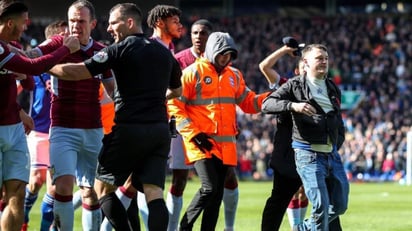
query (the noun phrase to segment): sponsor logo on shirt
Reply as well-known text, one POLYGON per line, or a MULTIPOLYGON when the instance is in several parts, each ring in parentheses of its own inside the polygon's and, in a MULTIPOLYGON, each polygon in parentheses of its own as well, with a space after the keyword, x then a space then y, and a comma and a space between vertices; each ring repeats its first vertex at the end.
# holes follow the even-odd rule
POLYGON ((12 74, 13 72, 6 69, 0 69, 0 75, 3 75, 12 74))

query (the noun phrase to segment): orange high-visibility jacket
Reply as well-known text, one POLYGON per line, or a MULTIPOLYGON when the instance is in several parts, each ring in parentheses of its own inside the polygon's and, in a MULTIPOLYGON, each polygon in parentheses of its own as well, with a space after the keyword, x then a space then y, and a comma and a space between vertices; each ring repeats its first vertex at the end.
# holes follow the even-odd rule
POLYGON ((101 117, 103 128, 104 135, 105 134, 107 134, 111 132, 113 127, 115 123, 114 124, 115 109, 113 100, 109 96, 104 88, 103 84, 102 83, 100 84, 99 95, 101 110, 101 117))
POLYGON ((260 112, 262 102, 268 93, 258 95, 246 86, 242 73, 237 69, 227 65, 219 75, 212 64, 205 58, 200 58, 193 64, 185 69, 182 76, 182 93, 181 97, 168 101, 169 114, 176 116, 177 129, 183 138, 186 149, 186 163, 189 164, 201 159, 210 158, 212 154, 222 160, 224 164, 233 166, 237 165, 236 138, 237 131, 236 114, 236 104, 246 113, 256 113, 260 112), (214 139, 214 147, 210 152, 204 153, 198 149, 191 139, 202 131, 214 139))

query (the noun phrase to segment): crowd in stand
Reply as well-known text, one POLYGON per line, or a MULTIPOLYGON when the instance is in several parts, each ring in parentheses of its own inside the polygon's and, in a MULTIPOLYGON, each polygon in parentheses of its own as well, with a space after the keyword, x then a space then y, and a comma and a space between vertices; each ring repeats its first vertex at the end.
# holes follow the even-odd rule
MULTIPOLYGON (((229 30, 235 35, 242 49, 243 54, 236 65, 244 67, 246 75, 246 81, 253 83, 256 89, 261 90, 265 89, 265 83, 258 70, 255 60, 262 60, 264 56, 278 47, 280 38, 289 34, 306 43, 324 43, 329 47, 330 61, 330 77, 341 86, 342 90, 353 89, 363 91, 366 97, 358 107, 345 112, 346 134, 346 141, 340 151, 347 171, 348 177, 353 180, 377 180, 381 181, 398 180, 404 175, 406 159, 406 136, 411 126, 412 112, 410 108, 411 103, 410 92, 412 85, 411 77, 412 65, 411 59, 412 51, 412 44, 410 34, 411 28, 406 17, 378 16, 373 17, 359 16, 339 16, 331 18, 314 17, 310 19, 288 19, 272 17, 255 20, 249 17, 245 17, 227 21, 229 30)), ((273 131, 275 121, 271 117, 239 115, 239 121, 248 121, 240 124, 245 141, 240 143, 245 159, 254 159, 257 177, 266 177, 261 174, 260 163, 266 161, 271 152, 272 147, 268 141, 273 131)), ((288 77, 293 69, 294 62, 286 59, 280 61, 276 69, 288 77)))
MULTIPOLYGON (((209 18, 218 27, 214 30, 229 32, 234 38, 239 48, 238 58, 233 65, 243 71, 247 84, 257 92, 267 91, 268 87, 265 79, 258 69, 258 63, 271 52, 282 45, 281 41, 283 36, 293 36, 301 43, 321 43, 328 46, 330 58, 330 77, 344 90, 353 90, 362 91, 365 96, 362 102, 352 109, 344 112, 344 120, 346 127, 346 140, 340 151, 349 179, 355 181, 388 181, 399 180, 404 176, 406 167, 406 138, 411 126, 412 112, 411 108, 412 70, 412 26, 408 15, 346 15, 330 17, 319 16, 308 18, 287 18, 270 15, 247 16, 228 18, 209 18)), ((238 169, 240 178, 262 180, 270 178, 271 172, 267 163, 273 149, 271 140, 276 127, 274 116, 260 114, 254 115, 245 114, 238 112, 238 125, 241 132, 238 139, 239 161, 238 169)), ((286 57, 279 60, 274 68, 285 77, 292 77, 296 59, 286 57)), ((104 24, 100 24, 94 34, 96 39, 111 41, 104 24)), ((175 42, 177 51, 190 46, 189 34, 185 38, 175 42)), ((42 26, 32 24, 26 34, 27 37, 35 37, 42 26)), ((186 29, 197 17, 183 19, 186 29)), ((100 23, 106 22, 103 18, 100 23)))

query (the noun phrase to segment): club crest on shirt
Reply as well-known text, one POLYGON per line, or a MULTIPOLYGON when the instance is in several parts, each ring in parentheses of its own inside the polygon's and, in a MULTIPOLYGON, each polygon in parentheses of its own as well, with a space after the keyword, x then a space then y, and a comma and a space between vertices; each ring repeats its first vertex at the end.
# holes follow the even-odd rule
POLYGON ((235 83, 233 76, 230 76, 229 80, 230 82, 230 84, 233 88, 235 84, 234 81, 235 83))
POLYGON ((211 84, 212 82, 212 78, 208 76, 206 76, 203 81, 204 81, 205 84, 211 84))
POLYGON ((4 53, 5 50, 1 44, 0 47, 0 55, 4 53))
POLYGON ((102 63, 106 62, 108 58, 108 54, 107 53, 103 51, 100 51, 94 55, 92 59, 96 62, 101 63, 102 63))

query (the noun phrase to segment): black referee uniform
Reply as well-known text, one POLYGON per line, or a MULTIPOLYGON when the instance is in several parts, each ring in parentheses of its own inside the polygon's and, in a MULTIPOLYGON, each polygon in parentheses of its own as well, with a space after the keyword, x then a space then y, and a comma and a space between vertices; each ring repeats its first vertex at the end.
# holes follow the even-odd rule
POLYGON ((116 87, 114 95, 115 109, 115 124, 111 133, 103 139, 103 147, 99 157, 99 163, 96 178, 110 184, 120 186, 125 182, 129 175, 133 173, 133 184, 136 188, 141 189, 141 184, 154 184, 164 189, 166 164, 170 147, 170 138, 165 94, 168 88, 174 89, 181 87, 181 68, 168 49, 155 41, 145 38, 143 34, 128 36, 125 40, 107 47, 85 63, 91 74, 95 75, 110 67, 113 71, 116 79, 116 87))
MULTIPOLYGON (((111 185, 122 186, 131 174, 133 187, 143 192, 143 185, 155 185, 163 190, 165 184, 166 166, 171 141, 166 104, 166 94, 168 89, 177 89, 181 87, 181 68, 169 50, 157 42, 147 38, 142 34, 134 34, 128 36, 123 40, 105 48, 84 63, 92 76, 95 76, 111 67, 115 75, 116 85, 114 92, 115 113, 114 124, 111 132, 103 138, 103 145, 98 160, 96 179, 111 185)), ((125 211, 115 192, 111 192, 99 199, 102 210, 112 225, 117 230, 123 230, 140 229, 138 221, 128 224, 134 220, 127 217, 134 216, 125 211)), ((164 230, 167 226, 167 208, 163 199, 154 199, 147 204, 151 213, 149 217, 149 227, 154 230, 164 230), (163 217, 156 221, 157 216, 163 217)))

